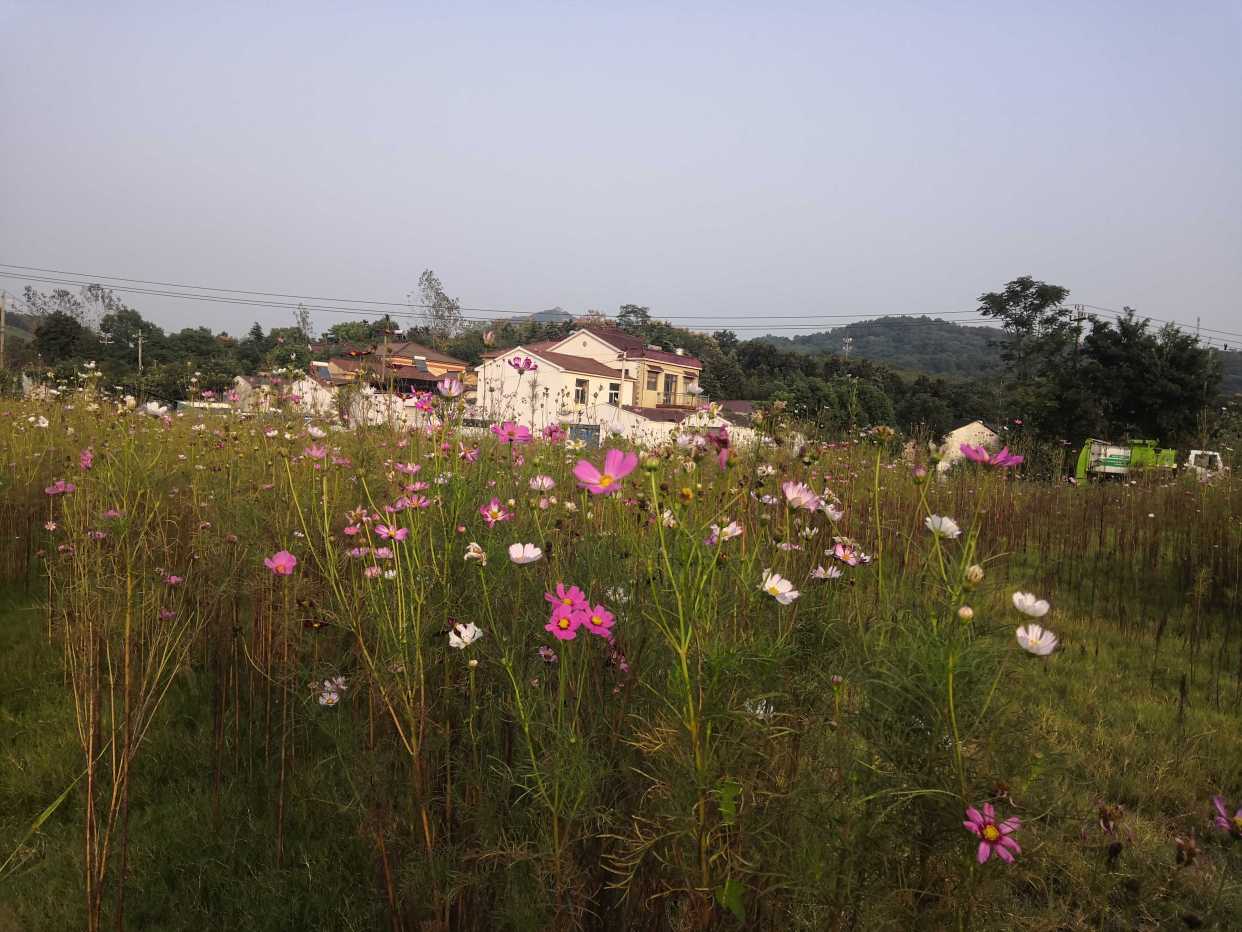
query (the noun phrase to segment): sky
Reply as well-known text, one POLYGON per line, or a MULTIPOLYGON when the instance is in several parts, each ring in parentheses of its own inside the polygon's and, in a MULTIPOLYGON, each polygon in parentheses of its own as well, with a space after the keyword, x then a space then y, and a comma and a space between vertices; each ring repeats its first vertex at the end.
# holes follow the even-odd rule
MULTIPOLYGON (((401 302, 428 267, 465 306, 522 313, 558 305, 575 312, 636 303, 695 330, 734 329, 742 336, 819 331, 868 314, 970 312, 980 294, 1023 274, 1070 288, 1072 300, 1242 334, 1242 4, 1236 2, 704 3, 220 3, 0 1, 0 263, 235 289, 401 302)), ((290 310, 121 295, 166 328, 204 325, 231 332, 291 324, 290 310)), ((0 288, 20 293, 25 273, 1 269, 0 288)), ((357 316, 315 314, 320 329, 357 316)))

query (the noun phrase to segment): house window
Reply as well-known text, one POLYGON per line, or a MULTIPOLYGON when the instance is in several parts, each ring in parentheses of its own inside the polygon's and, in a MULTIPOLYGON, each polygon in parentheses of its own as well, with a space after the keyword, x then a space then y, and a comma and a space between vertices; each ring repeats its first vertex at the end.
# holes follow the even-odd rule
POLYGON ((678 379, 676 374, 666 374, 664 378, 664 402, 669 405, 676 400, 678 379))
POLYGON ((585 405, 587 402, 589 383, 588 379, 577 379, 575 382, 574 399, 575 404, 585 405))
POLYGON ((616 406, 620 404, 620 393, 621 387, 620 383, 610 383, 608 393, 608 404, 616 406))
POLYGON ((649 370, 647 376, 646 388, 650 391, 658 391, 658 381, 659 375, 658 371, 649 370))

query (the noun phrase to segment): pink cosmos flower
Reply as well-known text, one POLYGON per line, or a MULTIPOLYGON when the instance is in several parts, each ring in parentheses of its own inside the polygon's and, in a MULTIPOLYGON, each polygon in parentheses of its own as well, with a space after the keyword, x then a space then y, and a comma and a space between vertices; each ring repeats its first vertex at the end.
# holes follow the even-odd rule
POLYGON ((178 576, 174 574, 167 574, 162 578, 166 585, 173 587, 180 585, 184 581, 184 577, 178 576))
POLYGON ((550 424, 543 429, 542 434, 545 440, 554 444, 563 441, 567 435, 565 429, 558 424, 550 424))
POLYGON ((723 470, 727 465, 730 453, 730 438, 726 427, 718 427, 707 430, 706 439, 718 450, 718 464, 723 470))
POLYGON ((636 468, 638 461, 637 454, 610 448, 605 454, 603 470, 597 469, 594 464, 586 460, 579 460, 573 471, 581 486, 587 489, 593 494, 609 494, 617 491, 620 487, 617 483, 636 468))
POLYGON ((76 491, 76 485, 70 482, 64 480, 58 479, 51 485, 45 488, 45 493, 50 496, 72 493, 76 491))
POLYGON ((496 523, 509 520, 512 516, 511 512, 506 511, 497 498, 493 498, 490 502, 480 508, 480 512, 483 516, 489 528, 495 526, 496 523))
POLYGON ((567 590, 563 583, 558 583, 554 593, 545 592, 545 600, 554 606, 557 611, 564 610, 568 611, 585 610, 589 608, 589 604, 583 591, 573 584, 567 590))
POLYGON ((790 507, 796 509, 801 509, 813 511, 819 508, 821 504, 821 498, 804 483, 788 481, 782 484, 782 490, 790 507))
POLYGON ((378 525, 375 529, 377 536, 385 540, 393 540, 399 542, 407 539, 409 532, 407 528, 388 525, 378 525))
POLYGON ((298 563, 297 558, 286 550, 282 550, 269 557, 264 559, 264 564, 273 574, 281 576, 291 576, 298 563))
POLYGON ((1015 854, 1021 854, 1021 847, 1011 836, 1020 826, 1020 818, 1012 817, 998 823, 993 805, 985 803, 982 814, 973 806, 966 809, 967 819, 962 823, 965 828, 980 839, 977 855, 977 859, 980 864, 985 863, 993 854, 1007 863, 1013 863, 1015 854))
POLYGON ((515 357, 508 360, 508 365, 521 375, 530 371, 537 371, 538 365, 528 356, 526 357, 515 357))
POLYGON ((597 604, 588 611, 582 612, 582 623, 590 633, 607 638, 611 640, 612 636, 611 628, 615 622, 615 616, 602 605, 597 604))
POLYGON ((463 383, 459 380, 449 376, 445 376, 437 385, 438 390, 443 397, 450 398, 454 398, 458 397, 463 393, 464 389, 463 383))
POLYGON ((1218 795, 1212 800, 1217 814, 1214 819, 1216 827, 1229 834, 1236 839, 1242 840, 1242 806, 1231 816, 1229 815, 1224 798, 1218 795))
POLYGON ((582 625, 585 617, 585 613, 563 610, 559 608, 554 610, 545 628, 557 638, 565 641, 574 639, 578 628, 582 625))
POLYGON ((545 475, 536 475, 529 480, 529 487, 535 491, 547 491, 551 489, 555 486, 555 482, 551 476, 545 475))
POLYGON ((1023 456, 1010 453, 1007 446, 997 453, 991 454, 982 446, 973 446, 962 442, 960 449, 963 454, 969 461, 1001 468, 1009 468, 1021 464, 1024 460, 1023 456))
POLYGON ((407 475, 413 476, 421 470, 422 465, 417 463, 394 463, 393 468, 398 472, 407 475))
POLYGON ((311 459, 322 460, 327 456, 327 448, 318 444, 312 444, 304 449, 304 454, 311 459))
POLYGON ((529 428, 511 421, 506 421, 500 424, 491 425, 491 431, 500 441, 508 444, 523 443, 528 443, 532 441, 532 436, 529 428))
POLYGON ((83 471, 90 470, 93 465, 94 454, 92 448, 87 448, 82 450, 79 456, 79 463, 80 467, 83 471))
POLYGON ((469 448, 459 443, 459 458, 469 463, 473 463, 478 459, 480 452, 479 447, 469 448))

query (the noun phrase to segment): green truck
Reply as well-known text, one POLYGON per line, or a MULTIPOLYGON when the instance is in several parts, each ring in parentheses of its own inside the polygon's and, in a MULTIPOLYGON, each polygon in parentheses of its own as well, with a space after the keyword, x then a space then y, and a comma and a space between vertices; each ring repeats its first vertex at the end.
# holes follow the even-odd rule
POLYGON ((1133 472, 1152 469, 1176 470, 1177 466, 1177 453, 1175 449, 1159 448, 1154 440, 1135 440, 1123 445, 1097 439, 1088 439, 1079 454, 1075 475, 1080 482, 1089 478, 1125 478, 1133 472))

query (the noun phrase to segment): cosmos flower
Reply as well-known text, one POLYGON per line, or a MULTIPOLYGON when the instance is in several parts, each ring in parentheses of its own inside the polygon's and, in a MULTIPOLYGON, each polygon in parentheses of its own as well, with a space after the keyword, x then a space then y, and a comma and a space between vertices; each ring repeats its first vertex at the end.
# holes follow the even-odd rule
POLYGON ((602 605, 597 604, 588 610, 582 612, 582 623, 590 633, 610 639, 612 636, 611 629, 615 621, 615 616, 602 605))
POLYGON ((566 641, 574 639, 578 628, 582 625, 585 613, 578 611, 571 611, 558 608, 553 610, 551 617, 545 627, 557 639, 566 641))
POLYGON ((545 600, 554 606, 555 611, 566 611, 587 610, 589 606, 585 593, 573 584, 567 589, 563 583, 558 583, 554 592, 545 592, 545 600))
POLYGON ((1214 823, 1218 829, 1229 834, 1234 838, 1242 840, 1242 806, 1230 817, 1224 798, 1218 795, 1212 800, 1216 812, 1214 823))
POLYGON ((1057 647, 1058 639, 1053 632, 1037 624, 1031 624, 1016 629, 1016 637, 1019 644, 1026 651, 1038 656, 1046 656, 1052 653, 1057 647))
POLYGON ((1039 599, 1033 594, 1018 591, 1013 594, 1012 599, 1014 607, 1020 612, 1034 618, 1042 618, 1048 613, 1050 606, 1046 600, 1039 599))
POLYGON ((464 558, 467 561, 477 561, 484 568, 487 564, 487 554, 477 542, 469 542, 464 558))
POLYGON ((810 574, 811 579, 816 580, 837 579, 843 577, 843 571, 834 565, 827 568, 818 565, 810 574))
POLYGON ((441 395, 446 398, 454 398, 458 397, 463 393, 464 389, 463 383, 458 379, 450 376, 446 376, 437 383, 437 388, 441 395))
POLYGON ((94 453, 92 448, 85 448, 79 455, 79 462, 80 468, 84 471, 89 470, 93 467, 94 453))
POLYGON ((546 491, 550 490, 555 486, 555 482, 551 476, 545 475, 536 475, 529 480, 529 487, 535 491, 546 491))
POLYGON ((463 650, 475 641, 482 637, 484 633, 472 622, 470 623, 455 623, 449 632, 448 636, 450 647, 456 649, 463 650))
POLYGON ((533 361, 529 356, 525 357, 516 357, 512 358, 507 361, 508 365, 521 375, 527 372, 538 370, 538 364, 533 361))
POLYGON ((497 498, 493 498, 488 504, 481 506, 479 510, 483 517, 489 528, 493 527, 500 522, 510 520, 512 516, 511 512, 506 511, 497 498))
POLYGON ((491 432, 502 442, 508 444, 528 443, 532 441, 532 436, 529 428, 511 421, 491 425, 491 432))
POLYGON ((609 494, 615 492, 620 488, 619 481, 633 471, 638 463, 637 454, 610 448, 605 455, 603 469, 599 469, 592 463, 584 459, 578 461, 573 471, 581 487, 585 488, 593 494, 609 494))
POLYGON ((1011 835, 1020 828, 1021 823, 1019 817, 1012 817, 998 823, 995 810, 990 803, 985 803, 982 813, 973 806, 966 809, 967 819, 962 823, 965 828, 980 839, 977 854, 977 861, 981 864, 989 860, 993 854, 1006 863, 1013 863, 1015 854, 1021 854, 1021 848, 1011 835))
POLYGON ((813 511, 819 508, 821 504, 821 500, 819 496, 803 483, 788 481, 782 484, 782 490, 788 503, 791 508, 813 511))
POLYGON ((282 550, 269 557, 264 559, 264 564, 273 574, 281 576, 291 576, 298 563, 297 558, 286 550, 282 550))
POLYGON ((1024 460, 1023 456, 1010 453, 1007 447, 994 454, 990 454, 985 447, 961 443, 960 449, 964 457, 970 461, 999 468, 1010 468, 1021 464, 1024 460))
POLYGON ((951 517, 936 515, 930 515, 925 520, 925 525, 935 536, 948 539, 955 539, 961 536, 961 529, 951 517))
POLYGON ((509 546, 508 550, 509 556, 512 562, 519 565, 524 565, 538 561, 543 555, 542 550, 533 543, 514 543, 509 546))
POLYGON ((773 597, 782 605, 789 605, 801 594, 793 588, 792 582, 765 568, 762 582, 759 588, 773 597))
POLYGON ((407 539, 409 532, 407 528, 381 524, 375 527, 376 534, 382 539, 387 540, 391 540, 399 542, 407 539))

